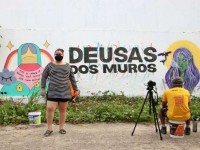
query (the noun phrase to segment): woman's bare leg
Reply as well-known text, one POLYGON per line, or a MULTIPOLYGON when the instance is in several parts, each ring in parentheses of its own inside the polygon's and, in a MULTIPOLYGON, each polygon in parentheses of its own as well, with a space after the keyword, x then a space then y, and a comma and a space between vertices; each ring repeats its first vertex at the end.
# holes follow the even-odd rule
POLYGON ((47 122, 47 129, 51 131, 52 131, 52 127, 54 115, 54 112, 58 105, 58 102, 48 101, 47 102, 46 116, 47 122))
POLYGON ((66 113, 68 105, 68 102, 60 102, 58 103, 59 115, 59 123, 60 129, 64 129, 65 122, 66 118, 66 113))

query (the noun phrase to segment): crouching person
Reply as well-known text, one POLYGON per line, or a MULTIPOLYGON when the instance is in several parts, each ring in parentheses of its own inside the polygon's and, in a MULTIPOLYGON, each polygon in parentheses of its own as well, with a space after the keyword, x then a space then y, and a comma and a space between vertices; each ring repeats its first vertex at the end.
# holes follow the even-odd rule
POLYGON ((184 121, 186 122, 185 135, 190 135, 190 121, 191 115, 189 106, 190 104, 190 95, 189 91, 183 88, 183 82, 181 78, 179 77, 175 77, 172 81, 173 86, 171 89, 165 90, 163 95, 162 102, 162 106, 159 113, 160 119, 162 125, 161 132, 162 134, 166 134, 167 132, 165 124, 165 118, 166 116, 169 120, 178 121, 184 121))

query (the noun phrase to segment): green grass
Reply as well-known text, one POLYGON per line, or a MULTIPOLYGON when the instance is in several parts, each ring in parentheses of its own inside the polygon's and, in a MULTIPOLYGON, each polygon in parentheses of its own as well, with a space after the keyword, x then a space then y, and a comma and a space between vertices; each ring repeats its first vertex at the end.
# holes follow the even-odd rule
MULTIPOLYGON (((76 104, 70 102, 68 107, 67 114, 67 122, 72 123, 83 123, 106 122, 134 122, 136 121, 144 101, 144 97, 127 97, 122 93, 118 95, 112 92, 107 91, 105 92, 99 92, 89 97, 79 97, 79 98, 76 104)), ((37 94, 33 94, 29 99, 28 104, 24 105, 25 104, 18 104, 4 100, 0 100, 0 125, 5 125, 25 123, 25 124, 29 122, 28 117, 28 113, 34 111, 41 111, 42 115, 42 122, 46 122, 46 108, 45 104, 39 104, 38 102, 39 98, 37 94)), ((193 118, 200 118, 200 97, 192 97, 191 107, 193 118)), ((147 100, 144 106, 144 108, 140 117, 139 122, 153 122, 153 113, 149 115, 149 101, 147 100)), ((58 123, 58 110, 56 110, 55 113, 54 121, 58 123)), ((161 103, 161 98, 159 98, 159 102, 156 106, 157 112, 161 103)))

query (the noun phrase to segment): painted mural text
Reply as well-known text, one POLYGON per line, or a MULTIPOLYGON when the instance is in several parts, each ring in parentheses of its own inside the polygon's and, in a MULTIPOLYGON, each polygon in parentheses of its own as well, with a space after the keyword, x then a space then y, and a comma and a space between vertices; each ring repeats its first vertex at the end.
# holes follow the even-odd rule
POLYGON ((127 73, 147 72, 145 71, 152 72, 156 72, 156 64, 152 63, 157 60, 156 49, 153 47, 149 47, 145 48, 142 52, 137 48, 139 47, 134 47, 130 50, 129 51, 124 47, 119 47, 115 49, 111 47, 106 48, 102 47, 85 47, 83 50, 79 48, 75 47, 70 47, 69 50, 69 63, 72 64, 77 64, 75 65, 71 65, 72 68, 74 72, 75 73, 79 72, 83 74, 89 73, 93 74, 97 74, 99 71, 98 67, 101 65, 103 72, 101 73, 124 73, 129 72, 127 73), (78 67, 77 62, 78 63, 84 64, 79 66, 78 67), (86 64, 90 64, 88 65, 84 65, 86 64))

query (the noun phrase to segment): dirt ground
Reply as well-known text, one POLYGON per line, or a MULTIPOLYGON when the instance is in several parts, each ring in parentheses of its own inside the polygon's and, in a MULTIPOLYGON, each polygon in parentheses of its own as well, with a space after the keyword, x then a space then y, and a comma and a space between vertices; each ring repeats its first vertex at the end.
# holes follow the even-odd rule
MULTIPOLYGON (((158 133, 155 132, 155 125, 147 125, 137 124, 135 132, 132 137, 131 134, 135 123, 96 123, 94 124, 66 124, 65 129, 67 130, 67 134, 63 135, 59 134, 58 130, 59 126, 54 124, 53 129, 54 131, 50 137, 44 137, 43 134, 47 128, 45 124, 38 126, 23 125, 13 126, 0 127, 0 150, 147 150, 145 149, 152 150, 200 150, 200 123, 198 123, 198 132, 191 132, 191 135, 187 136, 184 136, 184 138, 175 139, 170 137, 169 133, 167 135, 163 135, 163 140, 161 141, 158 133)), ((169 132, 169 125, 166 127, 169 132)))

